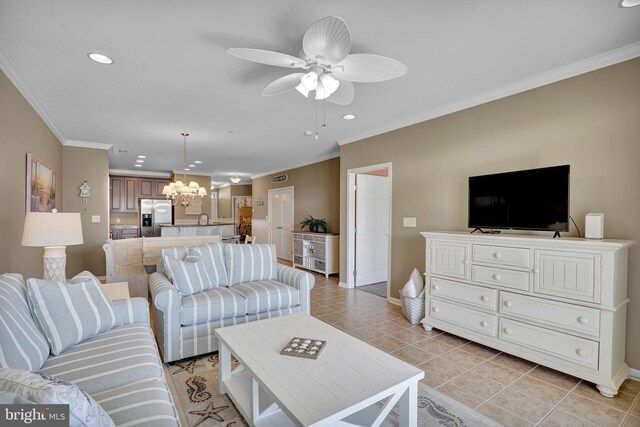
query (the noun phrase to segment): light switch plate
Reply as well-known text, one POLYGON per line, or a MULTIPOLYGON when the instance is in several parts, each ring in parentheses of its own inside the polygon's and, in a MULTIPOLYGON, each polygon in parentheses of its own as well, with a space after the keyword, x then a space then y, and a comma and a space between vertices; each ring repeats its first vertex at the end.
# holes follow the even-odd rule
POLYGON ((416 227, 416 218, 414 217, 404 217, 403 220, 403 227, 416 227))
POLYGON ((100 216, 98 215, 92 215, 91 219, 92 223, 99 223, 100 221, 100 216))

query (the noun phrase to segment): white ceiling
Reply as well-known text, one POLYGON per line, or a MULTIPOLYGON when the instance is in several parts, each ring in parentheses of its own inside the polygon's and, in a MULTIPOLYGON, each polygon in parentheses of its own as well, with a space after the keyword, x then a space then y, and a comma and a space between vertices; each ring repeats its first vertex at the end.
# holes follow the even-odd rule
POLYGON ((640 55, 640 7, 625 9, 617 8, 617 0, 484 0, 338 1, 191 0, 184 2, 150 0, 123 1, 73 1, 3 0, 0 4, 0 65, 62 140, 113 145, 109 165, 115 169, 132 169, 137 154, 148 156, 143 171, 167 171, 182 168, 182 130, 190 131, 189 160, 203 161, 192 173, 212 175, 214 180, 226 182, 234 171, 246 178, 296 166, 337 155, 339 145, 416 122, 640 55), (300 50, 303 33, 313 22, 327 15, 341 16, 349 25, 353 40, 352 53, 372 53, 391 57, 409 66, 406 76, 382 83, 356 84, 356 98, 349 107, 326 103, 326 127, 320 129, 319 141, 302 135, 304 130, 315 130, 316 104, 322 117, 323 105, 304 98, 295 91, 271 98, 262 98, 261 89, 288 70, 243 61, 224 52, 231 46, 267 49, 294 55, 300 50), (116 62, 108 67, 88 60, 88 51, 109 54, 116 62), (357 114, 356 120, 346 121, 340 118, 345 113, 357 114))

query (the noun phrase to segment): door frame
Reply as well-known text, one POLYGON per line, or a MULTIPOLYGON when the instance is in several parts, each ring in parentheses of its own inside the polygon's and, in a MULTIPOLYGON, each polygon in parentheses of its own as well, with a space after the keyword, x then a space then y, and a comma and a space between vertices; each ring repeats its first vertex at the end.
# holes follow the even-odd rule
MULTIPOLYGON (((291 217, 294 224, 295 222, 294 218, 295 206, 295 193, 294 186, 289 186, 285 187, 275 188, 268 190, 267 205, 267 220, 268 232, 269 244, 274 244, 273 242, 271 221, 272 217, 272 208, 271 201, 273 193, 278 192, 285 190, 291 190, 291 217)), ((295 231, 295 224, 291 232, 295 231)), ((293 260, 293 254, 292 257, 293 260)))
POLYGON ((355 185, 356 179, 356 174, 374 171, 385 168, 388 170, 389 188, 389 226, 387 270, 387 300, 390 299, 391 266, 392 218, 392 162, 373 165, 349 169, 347 171, 347 235, 346 282, 343 287, 350 288, 355 288, 355 283, 353 273, 355 266, 355 238, 354 231, 356 219, 355 211, 356 195, 355 185))

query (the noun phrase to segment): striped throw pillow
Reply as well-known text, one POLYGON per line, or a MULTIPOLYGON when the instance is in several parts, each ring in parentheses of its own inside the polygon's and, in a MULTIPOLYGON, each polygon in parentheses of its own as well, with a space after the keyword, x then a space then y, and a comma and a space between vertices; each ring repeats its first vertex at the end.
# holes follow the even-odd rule
POLYGON ((178 293, 182 296, 190 295, 211 289, 214 287, 208 279, 203 260, 195 262, 188 261, 170 257, 164 257, 164 269, 169 273, 168 276, 171 280, 178 293))
POLYGON ((156 271, 165 275, 170 280, 172 280, 170 273, 164 265, 164 258, 169 257, 184 260, 187 255, 189 251, 189 248, 185 246, 175 247, 162 248, 161 251, 160 256, 157 262, 156 271))
POLYGON ((224 244, 225 256, 225 260, 230 286, 237 284, 242 283, 264 280, 273 280, 277 279, 277 262, 275 245, 267 244, 253 244, 249 245, 231 244, 224 244))
POLYGON ((65 284, 57 282, 30 278, 27 282, 28 288, 28 300, 37 323, 49 342, 52 354, 56 355, 77 344, 108 330, 117 325, 116 317, 112 303, 106 295, 99 282, 91 273, 83 272, 65 284))
POLYGON ((184 259, 188 261, 192 257, 197 257, 197 259, 201 259, 204 264, 207 280, 212 284, 211 288, 217 288, 221 286, 228 286, 228 279, 224 259, 224 245, 221 243, 212 243, 206 245, 190 248, 187 258, 184 259))
POLYGON ((0 277, 0 368, 11 368, 32 371, 39 370, 49 355, 49 345, 33 320, 27 301, 26 285, 23 278, 20 274, 5 274, 0 277))

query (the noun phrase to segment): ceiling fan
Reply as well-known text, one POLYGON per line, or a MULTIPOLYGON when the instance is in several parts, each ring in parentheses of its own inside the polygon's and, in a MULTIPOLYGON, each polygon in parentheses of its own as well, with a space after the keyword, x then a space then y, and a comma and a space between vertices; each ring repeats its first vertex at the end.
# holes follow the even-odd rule
POLYGON ((407 67, 398 61, 382 56, 370 54, 349 54, 352 45, 350 33, 345 21, 338 17, 328 16, 316 22, 308 28, 303 37, 302 48, 297 57, 272 51, 246 48, 231 48, 226 51, 239 58, 263 64, 288 68, 298 68, 306 71, 286 75, 272 82, 263 89, 262 95, 266 97, 280 94, 295 89, 307 98, 310 92, 315 91, 315 100, 325 100, 342 105, 349 105, 354 97, 354 87, 352 82, 379 82, 402 76, 406 73, 407 67))

